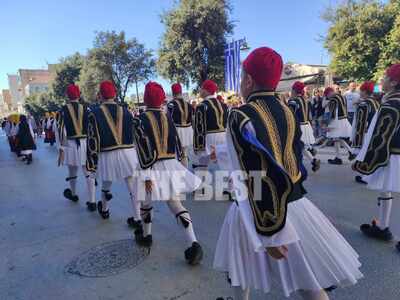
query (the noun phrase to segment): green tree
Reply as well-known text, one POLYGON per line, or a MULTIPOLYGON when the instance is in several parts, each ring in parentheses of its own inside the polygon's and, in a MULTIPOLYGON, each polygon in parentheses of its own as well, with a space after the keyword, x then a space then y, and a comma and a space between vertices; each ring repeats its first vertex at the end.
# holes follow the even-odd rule
POLYGON ((85 59, 80 53, 74 53, 76 54, 61 59, 59 63, 56 66, 56 75, 54 80, 51 85, 51 90, 54 95, 55 99, 65 99, 66 95, 65 94, 67 86, 72 83, 76 83, 79 79, 81 71, 85 59))
POLYGON ((331 68, 336 74, 348 79, 357 80, 365 80, 373 78, 377 71, 377 67, 385 38, 392 29, 394 20, 393 15, 388 12, 385 6, 381 1, 375 0, 364 0, 360 1, 348 0, 337 7, 328 9, 323 17, 330 25, 325 41, 325 46, 331 54, 331 68))
POLYGON ((26 96, 24 108, 27 112, 31 114, 37 119, 44 115, 45 112, 54 111, 58 111, 62 106, 65 100, 61 99, 57 99, 52 92, 47 92, 45 93, 33 94, 27 97, 26 96))
POLYGON ((377 71, 375 74, 375 79, 378 79, 382 76, 385 69, 392 64, 400 62, 400 50, 399 46, 400 42, 400 1, 394 0, 389 2, 387 6, 385 7, 385 11, 388 15, 393 21, 393 25, 390 32, 387 35, 381 44, 381 51, 377 67, 377 71))
POLYGON ((166 28, 162 38, 157 67, 160 74, 164 77, 172 81, 179 81, 187 85, 191 82, 199 85, 206 79, 213 79, 221 86, 223 85, 224 65, 224 49, 227 35, 231 34, 233 30, 233 24, 229 19, 229 14, 231 9, 227 0, 182 0, 172 10, 168 11, 161 16, 162 23, 164 23, 166 28))
POLYGON ((106 79, 112 80, 116 84, 118 95, 118 99, 123 102, 125 99, 129 88, 135 83, 136 85, 140 82, 147 80, 153 76, 155 72, 155 61, 151 50, 149 50, 135 38, 127 39, 124 32, 107 31, 97 33, 94 41, 93 48, 88 51, 87 59, 83 67, 80 81, 84 88, 84 93, 91 97, 95 96, 95 89, 100 81, 106 79))

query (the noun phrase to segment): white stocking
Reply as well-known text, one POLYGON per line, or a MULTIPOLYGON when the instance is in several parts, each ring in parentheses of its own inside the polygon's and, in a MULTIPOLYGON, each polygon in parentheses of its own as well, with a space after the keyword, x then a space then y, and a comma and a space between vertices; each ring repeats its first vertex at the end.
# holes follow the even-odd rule
POLYGON ((380 198, 383 199, 389 199, 387 200, 379 200, 378 198, 379 204, 379 224, 378 222, 379 228, 383 230, 389 227, 392 204, 393 200, 392 201, 392 196, 390 192, 385 192, 380 194, 380 198))
POLYGON ((249 300, 250 298, 250 289, 248 288, 244 289, 244 290, 240 287, 234 287, 234 300, 249 300))
POLYGON ((178 199, 172 199, 166 202, 170 210, 176 217, 180 222, 184 228, 187 241, 189 247, 191 247, 193 242, 197 241, 194 231, 191 218, 189 213, 178 199))
POLYGON ((95 191, 95 179, 91 177, 90 173, 87 170, 85 166, 83 166, 82 169, 86 179, 86 183, 88 191, 89 197, 88 201, 91 203, 95 203, 96 202, 95 191))
POLYGON ((339 141, 335 141, 334 143, 335 149, 336 158, 340 158, 340 143, 341 145, 340 139, 339 141))
POLYGON ((145 201, 142 203, 141 214, 141 218, 143 222, 143 233, 144 237, 151 235, 152 231, 153 207, 152 209, 152 197, 151 193, 146 193, 145 197, 145 201))
POLYGON ((140 202, 136 199, 137 193, 136 189, 137 187, 137 178, 135 177, 130 176, 130 177, 125 178, 125 182, 127 186, 128 190, 130 194, 130 197, 133 209, 133 218, 136 220, 134 221, 140 220, 140 202))
POLYGON ((68 180, 70 185, 70 188, 72 192, 72 195, 75 196, 76 194, 76 187, 77 181, 78 167, 74 166, 68 166, 68 177, 72 179, 70 179, 68 180))
POLYGON ((103 181, 102 183, 102 193, 101 197, 102 203, 102 208, 105 213, 106 210, 107 212, 109 208, 108 206, 108 202, 105 195, 107 194, 103 192, 104 191, 110 192, 110 189, 112 185, 112 182, 110 181, 103 181))
POLYGON ((324 290, 319 290, 321 291, 300 291, 300 294, 303 299, 308 300, 329 300, 329 298, 327 294, 324 290))
POLYGON ((303 153, 311 162, 312 160, 313 162, 314 158, 310 152, 310 151, 305 149, 304 148, 303 153))
POLYGON ((347 144, 345 140, 341 139, 340 138, 340 142, 343 147, 349 152, 353 151, 352 150, 352 148, 347 144))

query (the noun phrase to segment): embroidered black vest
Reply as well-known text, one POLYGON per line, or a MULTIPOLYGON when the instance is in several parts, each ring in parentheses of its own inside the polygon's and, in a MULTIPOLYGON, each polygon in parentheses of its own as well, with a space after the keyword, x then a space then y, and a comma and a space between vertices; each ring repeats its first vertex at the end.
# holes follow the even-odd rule
POLYGON ((304 97, 300 96, 288 100, 288 104, 289 106, 295 114, 296 117, 302 126, 303 125, 309 124, 310 120, 310 106, 308 102, 304 97))
POLYGON ((228 108, 226 104, 214 98, 206 99, 197 106, 195 111, 193 128, 194 128, 194 151, 204 151, 206 146, 206 135, 211 133, 215 133, 224 132, 226 128, 228 113, 228 108))
POLYGON ((88 113, 87 108, 78 102, 72 102, 62 107, 60 111, 59 116, 57 119, 59 133, 63 133, 65 127, 66 135, 66 139, 76 139, 85 138, 87 135, 88 113))
POLYGON ((93 107, 88 117, 87 141, 87 169, 90 171, 95 171, 97 167, 98 155, 101 152, 112 151, 112 150, 132 148, 134 147, 133 140, 133 117, 127 109, 114 102, 105 102, 100 105, 93 107))
POLYGON ((190 127, 192 124, 192 106, 187 102, 180 98, 176 98, 169 102, 167 106, 168 110, 169 113, 176 127, 190 127))
POLYGON ((338 120, 344 119, 347 119, 348 115, 347 108, 347 102, 345 98, 341 95, 339 94, 335 94, 329 98, 329 108, 331 115, 331 119, 335 119, 337 116, 338 120))
POLYGON ((362 174, 368 175, 374 173, 378 168, 387 166, 391 154, 400 155, 400 132, 399 128, 400 124, 400 91, 396 91, 389 94, 384 97, 384 102, 379 109, 377 113, 377 120, 373 130, 372 136, 368 146, 367 152, 363 161, 357 161, 354 165, 354 169, 362 174))
POLYGON ((134 135, 139 161, 142 168, 145 169, 149 168, 157 162, 157 161, 169 159, 176 159, 181 160, 183 156, 181 144, 173 120, 165 112, 160 109, 154 109, 148 108, 146 111, 141 113, 138 118, 134 118, 134 135))
POLYGON ((361 148, 364 138, 365 134, 369 127, 370 122, 377 111, 379 107, 379 103, 371 97, 366 99, 359 103, 356 111, 355 120, 355 133, 354 138, 352 142, 352 148, 361 148))
POLYGON ((302 198, 306 192, 302 185, 307 175, 302 162, 302 152, 304 145, 301 141, 301 132, 300 127, 293 113, 286 104, 279 101, 272 92, 257 92, 250 95, 245 105, 231 110, 228 122, 229 129, 242 171, 249 175, 255 171, 264 172, 261 184, 262 193, 260 199, 255 199, 254 182, 250 176, 246 183, 249 193, 248 197, 253 214, 255 226, 258 233, 268 236, 275 234, 283 228, 286 222, 287 208, 288 203, 302 198), (255 146, 243 137, 243 129, 249 121, 255 129, 256 137, 264 149, 255 146))

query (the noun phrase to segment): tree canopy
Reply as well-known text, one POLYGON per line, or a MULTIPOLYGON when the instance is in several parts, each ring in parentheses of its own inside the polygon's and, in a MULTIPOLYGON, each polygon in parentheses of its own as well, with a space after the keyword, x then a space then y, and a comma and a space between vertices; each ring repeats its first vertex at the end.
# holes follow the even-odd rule
POLYGON ((78 53, 73 54, 73 55, 60 59, 60 62, 56 66, 56 75, 51 85, 51 90, 55 98, 59 100, 64 100, 66 96, 65 93, 66 89, 69 84, 77 82, 79 79, 81 71, 85 58, 85 57, 78 53))
POLYGON ((162 37, 161 46, 159 51, 158 70, 162 76, 172 81, 179 81, 187 85, 191 82, 199 86, 204 79, 213 79, 221 86, 223 86, 224 66, 224 49, 227 35, 232 33, 233 29, 233 24, 229 19, 230 7, 227 0, 181 0, 172 10, 168 11, 161 16, 162 23, 165 25, 165 32, 162 37))
POLYGON ((105 79, 112 80, 117 87, 118 99, 123 102, 125 99, 128 89, 135 83, 147 80, 153 76, 155 72, 155 61, 151 50, 146 49, 136 38, 126 39, 124 32, 107 31, 97 33, 93 44, 93 48, 89 50, 87 56, 80 79, 84 94, 92 99, 95 95, 95 89, 100 81, 105 79))
POLYGON ((366 80, 378 77, 387 65, 400 60, 400 51, 396 48, 400 40, 399 22, 396 18, 400 11, 398 1, 395 0, 384 3, 378 0, 348 0, 334 8, 329 8, 326 12, 323 17, 330 25, 325 41, 325 46, 331 54, 331 67, 334 73, 351 80, 366 80))

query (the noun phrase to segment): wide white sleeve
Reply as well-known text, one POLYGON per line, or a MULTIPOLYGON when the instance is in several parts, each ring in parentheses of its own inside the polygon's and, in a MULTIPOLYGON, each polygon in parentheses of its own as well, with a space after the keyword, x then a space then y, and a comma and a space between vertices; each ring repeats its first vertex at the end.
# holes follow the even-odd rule
MULTIPOLYGON (((286 223, 282 230, 271 236, 260 235, 256 230, 252 211, 249 202, 247 188, 243 180, 243 176, 233 143, 231 136, 228 132, 227 137, 227 145, 231 161, 232 171, 231 175, 239 209, 242 223, 243 223, 254 251, 259 252, 265 251, 265 248, 270 247, 276 247, 291 244, 299 241, 299 238, 294 227, 289 218, 286 219, 286 223)), ((245 127, 249 132, 253 132, 255 138, 254 126, 249 121, 245 127)))

